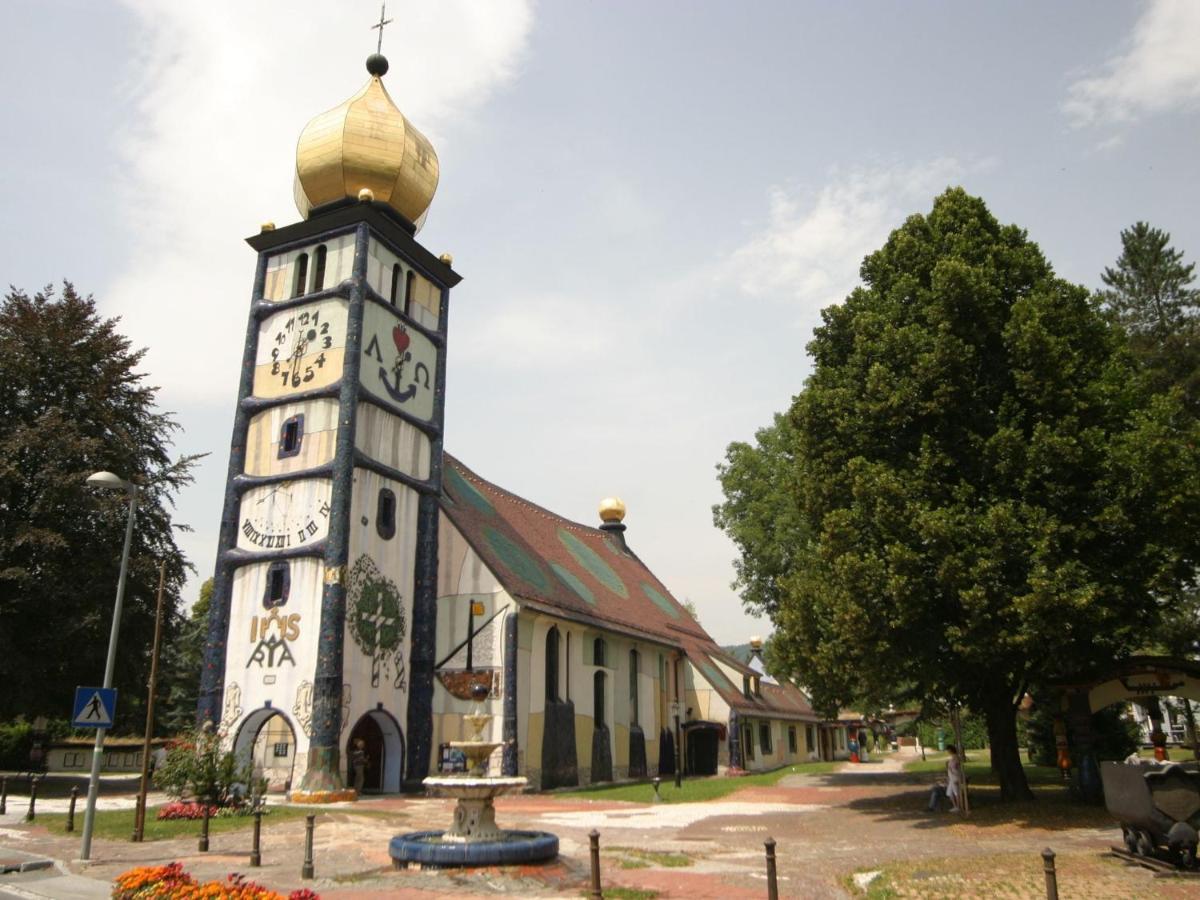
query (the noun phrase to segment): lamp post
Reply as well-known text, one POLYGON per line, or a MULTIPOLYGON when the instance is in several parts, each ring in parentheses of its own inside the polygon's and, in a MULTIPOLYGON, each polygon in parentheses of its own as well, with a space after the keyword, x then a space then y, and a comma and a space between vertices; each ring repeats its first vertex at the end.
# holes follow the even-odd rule
MULTIPOLYGON (((138 497, 138 486, 122 479, 110 472, 102 471, 89 476, 87 483, 101 488, 125 491, 129 498, 129 508, 106 661, 103 687, 112 688, 116 651, 128 565, 138 497)), ((99 727, 96 734, 92 760, 80 855, 81 860, 89 860, 104 741, 107 729, 99 727)))

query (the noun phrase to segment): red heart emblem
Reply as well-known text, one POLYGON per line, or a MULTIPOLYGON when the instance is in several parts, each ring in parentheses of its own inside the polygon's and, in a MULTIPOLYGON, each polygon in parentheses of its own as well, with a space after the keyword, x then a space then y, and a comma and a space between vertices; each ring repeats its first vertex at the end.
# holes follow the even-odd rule
POLYGON ((392 331, 393 340, 398 352, 402 354, 406 351, 410 343, 410 338, 406 330, 400 325, 396 325, 392 331))

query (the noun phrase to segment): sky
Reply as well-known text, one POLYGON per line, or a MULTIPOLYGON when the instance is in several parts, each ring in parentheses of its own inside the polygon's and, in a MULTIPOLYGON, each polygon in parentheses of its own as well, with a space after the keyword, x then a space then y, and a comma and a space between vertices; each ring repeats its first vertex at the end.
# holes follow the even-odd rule
MULTIPOLYGON (((392 65, 384 82, 395 101, 438 150, 442 180, 419 240, 434 253, 451 252, 464 279, 450 297, 445 448, 485 478, 578 522, 597 523, 598 500, 615 493, 626 501, 629 544, 680 600, 690 599, 718 643, 741 643, 770 625, 745 613, 732 585, 735 547, 712 523, 711 507, 722 499, 715 469, 731 441, 748 441, 800 391, 811 364, 804 350, 822 309, 838 302, 857 284, 860 261, 946 187, 957 184, 984 198, 998 219, 1023 226, 1063 277, 1093 288, 1120 251, 1119 232, 1140 219, 1166 230, 1191 261, 1200 256, 1200 2, 815 2, 392 0, 383 48, 392 65)), ((196 571, 184 601, 211 575, 255 257, 243 240, 268 220, 282 226, 299 219, 292 198, 295 141, 306 122, 361 88, 380 10, 374 0, 180 3, 167 0, 8 0, 0 130, 0 281, 30 291, 69 278, 148 353, 143 368, 180 426, 177 453, 209 453, 177 503, 177 520, 195 529, 179 538, 196 571)))

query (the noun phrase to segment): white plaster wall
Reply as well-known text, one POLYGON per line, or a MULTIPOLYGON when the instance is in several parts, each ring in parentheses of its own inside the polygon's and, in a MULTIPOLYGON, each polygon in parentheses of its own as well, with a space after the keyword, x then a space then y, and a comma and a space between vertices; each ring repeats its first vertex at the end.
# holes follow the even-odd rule
POLYGON ((338 401, 327 398, 277 406, 253 416, 248 427, 245 468, 246 474, 261 475, 297 472, 327 463, 333 459, 338 425, 338 401), (303 434, 298 454, 280 459, 278 453, 282 426, 285 421, 299 414, 304 414, 303 434))
POLYGON ((429 479, 431 446, 428 436, 413 425, 369 403, 362 403, 358 407, 356 421, 356 447, 370 458, 421 480, 429 479))

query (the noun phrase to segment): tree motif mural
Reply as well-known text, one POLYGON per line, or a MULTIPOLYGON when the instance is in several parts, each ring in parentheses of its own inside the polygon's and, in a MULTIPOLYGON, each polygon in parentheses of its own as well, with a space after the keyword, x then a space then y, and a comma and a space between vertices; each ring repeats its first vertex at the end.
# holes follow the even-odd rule
POLYGON ((404 664, 403 645, 407 626, 402 597, 395 583, 381 572, 370 557, 362 554, 354 564, 350 572, 348 589, 347 625, 355 642, 363 653, 372 659, 371 684, 377 688, 382 677, 390 680, 393 688, 406 689, 406 670, 404 664))

